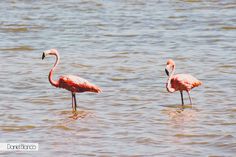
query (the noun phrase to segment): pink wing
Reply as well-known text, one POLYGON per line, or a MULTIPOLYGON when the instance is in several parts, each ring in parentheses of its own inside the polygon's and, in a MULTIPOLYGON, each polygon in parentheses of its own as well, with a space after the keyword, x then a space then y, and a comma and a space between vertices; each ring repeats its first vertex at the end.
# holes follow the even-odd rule
POLYGON ((171 80, 171 84, 172 88, 175 88, 177 90, 186 90, 188 91, 195 87, 196 87, 202 84, 201 82, 191 75, 187 74, 177 74, 173 76, 171 80))
POLYGON ((92 84, 86 80, 80 77, 72 75, 63 75, 65 76, 61 76, 59 80, 59 87, 62 88, 66 89, 72 92, 94 92, 98 93, 101 92, 101 89, 95 85, 92 84))

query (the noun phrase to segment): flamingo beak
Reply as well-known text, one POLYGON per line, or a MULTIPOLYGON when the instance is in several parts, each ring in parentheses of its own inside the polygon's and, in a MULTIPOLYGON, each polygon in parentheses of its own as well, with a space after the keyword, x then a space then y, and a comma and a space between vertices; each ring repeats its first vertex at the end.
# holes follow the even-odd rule
POLYGON ((45 52, 43 52, 42 57, 42 61, 45 57, 45 52))
POLYGON ((169 70, 168 72, 167 68, 165 68, 165 73, 166 71, 167 76, 169 76, 169 70))

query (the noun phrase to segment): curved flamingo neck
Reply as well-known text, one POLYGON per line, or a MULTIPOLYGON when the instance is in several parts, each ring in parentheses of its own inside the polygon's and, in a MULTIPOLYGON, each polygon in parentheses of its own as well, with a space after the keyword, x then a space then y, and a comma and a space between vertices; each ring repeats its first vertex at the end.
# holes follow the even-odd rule
POLYGON ((59 87, 59 82, 54 80, 53 79, 53 73, 55 69, 59 62, 60 58, 58 53, 55 53, 51 54, 56 56, 56 62, 55 62, 53 67, 50 71, 48 77, 49 81, 53 86, 58 87, 59 87))
POLYGON ((175 72, 175 65, 173 65, 173 69, 170 76, 173 76, 175 72))
POLYGON ((173 74, 174 76, 175 70, 175 65, 173 65, 173 69, 171 73, 168 78, 166 85, 167 91, 173 93, 171 92, 175 92, 175 89, 171 87, 171 81, 173 74))

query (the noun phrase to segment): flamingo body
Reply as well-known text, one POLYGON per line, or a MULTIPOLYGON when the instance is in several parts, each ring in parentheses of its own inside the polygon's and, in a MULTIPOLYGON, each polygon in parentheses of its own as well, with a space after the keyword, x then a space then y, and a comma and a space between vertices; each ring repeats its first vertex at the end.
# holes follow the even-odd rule
POLYGON ((90 92, 100 93, 101 91, 101 89, 97 86, 80 77, 72 75, 64 75, 59 78, 59 80, 53 80, 53 73, 56 67, 59 62, 60 58, 58 51, 55 49, 50 49, 52 50, 47 50, 43 52, 42 59, 43 59, 48 55, 52 55, 56 56, 56 61, 53 67, 50 71, 48 77, 49 81, 53 86, 65 89, 71 92, 72 94, 72 105, 73 111, 76 111, 76 106, 77 108, 76 102, 76 98, 75 93, 90 92))
POLYGON ((168 92, 172 93, 176 91, 180 91, 182 103, 182 107, 184 104, 183 97, 183 93, 181 92, 185 91, 187 92, 189 97, 190 103, 192 106, 192 101, 190 95, 190 91, 194 88, 199 86, 203 83, 191 75, 189 74, 178 74, 174 75, 175 71, 175 64, 173 60, 171 59, 170 58, 167 62, 167 65, 165 71, 168 76, 168 79, 166 84, 166 88, 168 92), (171 69, 171 73, 169 72, 171 69))
POLYGON ((101 92, 101 89, 95 85, 94 85, 86 80, 80 77, 72 75, 64 75, 59 78, 59 83, 58 87, 61 88, 63 88, 74 93, 90 92, 94 92, 97 93, 101 92))
POLYGON ((175 91, 189 91, 195 87, 196 87, 202 84, 200 81, 191 75, 189 74, 176 74, 171 77, 171 87, 175 89, 175 91))

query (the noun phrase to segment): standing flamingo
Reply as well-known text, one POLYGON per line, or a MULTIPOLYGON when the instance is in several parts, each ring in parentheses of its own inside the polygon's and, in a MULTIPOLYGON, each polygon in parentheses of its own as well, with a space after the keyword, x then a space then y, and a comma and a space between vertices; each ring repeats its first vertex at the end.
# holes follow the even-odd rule
POLYGON ((175 71, 175 64, 173 60, 171 59, 170 58, 167 62, 167 67, 166 65, 165 71, 168 77, 167 84, 166 82, 166 87, 168 92, 172 93, 176 91, 180 91, 182 103, 182 108, 184 104, 183 95, 183 91, 185 91, 187 92, 189 97, 190 103, 192 106, 192 101, 190 96, 190 92, 193 88, 198 86, 202 84, 203 83, 191 75, 187 74, 178 74, 174 75, 175 71), (170 74, 169 70, 170 71, 171 69, 171 74, 170 74))
POLYGON ((47 50, 43 52, 42 57, 42 61, 46 56, 51 55, 57 56, 56 57, 56 61, 53 67, 50 71, 48 77, 49 81, 53 86, 66 89, 66 90, 71 91, 72 95, 72 108, 75 113, 77 107, 76 100, 76 93, 89 92, 101 93, 101 89, 95 85, 92 84, 86 80, 77 76, 71 75, 64 75, 60 77, 58 81, 53 80, 53 73, 56 67, 59 62, 60 58, 58 51, 55 49, 50 49, 52 50, 47 50))

